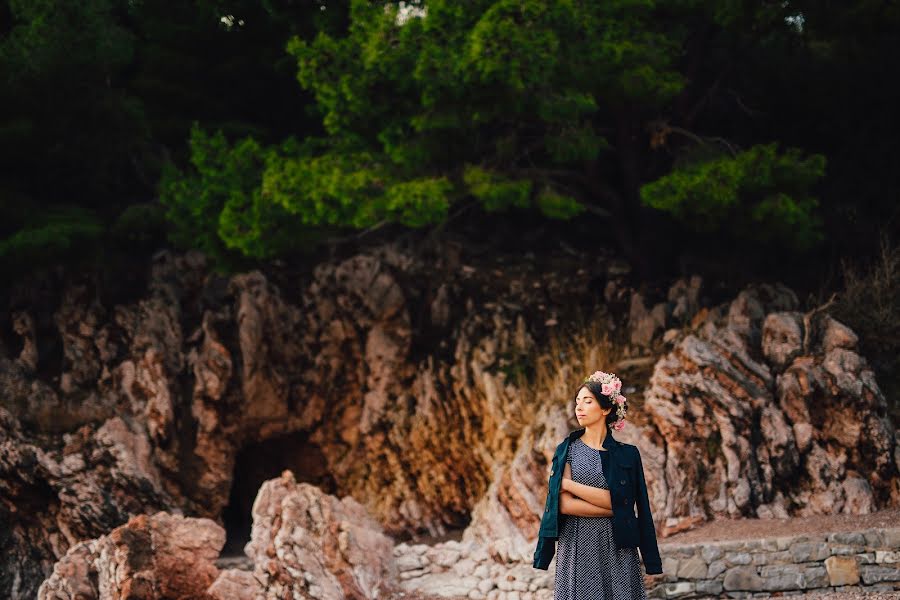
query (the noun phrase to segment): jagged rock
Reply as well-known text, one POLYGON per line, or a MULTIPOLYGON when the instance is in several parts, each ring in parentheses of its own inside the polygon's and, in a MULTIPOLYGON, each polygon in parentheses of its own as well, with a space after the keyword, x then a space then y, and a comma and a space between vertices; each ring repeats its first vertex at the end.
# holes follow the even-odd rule
MULTIPOLYGON (((260 483, 287 468, 329 494, 355 497, 389 534, 439 534, 468 525, 464 540, 490 540, 490 554, 504 561, 532 552, 553 447, 573 424, 567 397, 584 374, 580 357, 548 355, 549 331, 567 322, 559 307, 589 305, 597 299, 584 281, 584 256, 554 269, 534 271, 531 264, 464 265, 458 256, 422 258, 386 244, 355 256, 323 262, 297 282, 257 271, 226 277, 211 273, 201 254, 161 252, 154 257, 143 293, 123 304, 103 307, 84 282, 63 285, 51 310, 17 309, 12 330, 21 338, 14 353, 0 344, 0 519, 11 524, 9 536, 0 537, 0 595, 31 598, 56 561, 79 541, 97 538, 139 514, 163 510, 219 519, 232 495, 253 499, 260 483), (547 359, 556 371, 552 387, 528 389, 519 377, 547 359), (242 452, 282 444, 277 460, 244 460, 245 472, 234 472, 242 452), (60 339, 62 363, 54 367, 41 340, 60 339)), ((884 400, 848 329, 823 315, 810 319, 798 314, 796 296, 781 285, 750 288, 727 306, 704 307, 699 277, 673 283, 642 338, 653 348, 664 330, 669 350, 656 365, 650 388, 635 390, 634 419, 617 437, 640 447, 657 519, 681 528, 716 515, 786 515, 830 510, 865 511, 900 501, 897 472, 900 451, 884 417, 884 400), (799 353, 795 335, 775 336, 780 319, 799 320, 802 334, 799 353)), ((610 279, 605 293, 626 312, 636 297, 618 280, 610 279)), ((620 311, 598 307, 598 320, 610 331, 624 324, 620 311)), ((247 579, 231 573, 217 590, 247 579)))
POLYGON ((101 535, 127 520, 131 515, 176 505, 162 488, 159 474, 153 463, 150 442, 122 418, 113 418, 95 430, 85 426, 65 437, 65 445, 45 451, 24 434, 18 421, 4 409, 0 410, 0 521, 9 525, 3 540, 3 561, 6 566, 0 576, 0 583, 11 598, 33 597, 37 585, 45 578, 54 562, 78 541, 101 535))
POLYGON ((632 295, 629 317, 630 339, 632 344, 638 346, 649 346, 658 333, 666 327, 668 308, 665 303, 658 303, 650 309, 646 308, 643 298, 638 292, 632 295))
POLYGON ((796 313, 771 313, 766 316, 763 326, 762 348, 766 359, 779 371, 783 371, 803 350, 803 328, 801 316, 796 313))
POLYGON ((133 518, 107 535, 92 541, 77 544, 54 566, 52 574, 38 589, 38 600, 124 600, 134 597, 149 600, 171 598, 207 598, 207 589, 219 574, 214 562, 225 541, 225 531, 209 519, 186 518, 161 512, 151 516, 141 515, 133 518))
POLYGON ((797 507, 792 514, 867 512, 877 505, 895 504, 900 498, 897 464, 892 460, 897 441, 886 417, 886 403, 866 362, 849 347, 855 339, 831 318, 807 318, 811 332, 804 331, 804 315, 787 311, 796 303, 793 295, 778 287, 764 286, 743 291, 727 309, 711 312, 697 335, 689 335, 656 364, 644 406, 653 428, 645 440, 660 450, 661 461, 645 460, 656 513, 670 517, 699 515, 758 516, 785 514, 788 504, 797 507), (860 432, 867 432, 864 444, 860 432))
MULTIPOLYGON (((306 483, 297 483, 289 470, 279 478, 265 482, 253 506, 253 532, 245 551, 254 561, 254 576, 265 598, 278 599, 296 594, 325 600, 349 597, 364 598, 378 597, 380 589, 394 580, 397 574, 393 553, 393 543, 359 503, 348 497, 339 500, 306 483)), ((215 589, 223 589, 225 584, 217 582, 215 589)), ((228 579, 233 580, 235 575, 229 574, 228 579)))

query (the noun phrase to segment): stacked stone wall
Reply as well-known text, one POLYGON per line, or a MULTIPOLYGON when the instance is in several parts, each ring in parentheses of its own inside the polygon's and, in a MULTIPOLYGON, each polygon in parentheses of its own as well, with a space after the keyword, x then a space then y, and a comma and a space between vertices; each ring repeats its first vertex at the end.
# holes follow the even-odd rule
MULTIPOLYGON (((861 531, 793 535, 758 539, 660 545, 664 576, 647 594, 653 598, 759 598, 798 595, 814 591, 900 591, 900 527, 866 529, 861 531)), ((548 571, 533 569, 525 552, 505 551, 501 545, 489 551, 473 543, 451 541, 432 546, 399 544, 394 551, 402 587, 425 594, 476 600, 549 600, 553 599, 554 563, 548 571)))

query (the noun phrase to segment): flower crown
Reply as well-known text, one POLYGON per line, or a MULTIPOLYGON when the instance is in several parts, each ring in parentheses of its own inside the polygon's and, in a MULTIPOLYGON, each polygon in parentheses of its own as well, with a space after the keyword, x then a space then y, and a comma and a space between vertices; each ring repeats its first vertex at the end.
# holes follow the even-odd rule
POLYGON ((616 407, 617 420, 612 424, 612 428, 617 431, 623 429, 625 425, 626 411, 626 397, 620 394, 622 384, 620 379, 611 373, 606 373, 598 370, 588 377, 584 379, 583 383, 594 382, 601 384, 601 393, 609 398, 616 407))

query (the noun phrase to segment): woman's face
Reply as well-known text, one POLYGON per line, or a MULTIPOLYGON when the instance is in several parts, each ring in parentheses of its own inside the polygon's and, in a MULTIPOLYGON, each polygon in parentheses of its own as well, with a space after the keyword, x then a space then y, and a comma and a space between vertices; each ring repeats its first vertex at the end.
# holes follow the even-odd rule
POLYGON ((585 386, 580 389, 576 397, 575 404, 575 409, 576 417, 580 425, 586 427, 593 425, 605 420, 606 415, 610 413, 612 408, 602 408, 594 394, 585 386))

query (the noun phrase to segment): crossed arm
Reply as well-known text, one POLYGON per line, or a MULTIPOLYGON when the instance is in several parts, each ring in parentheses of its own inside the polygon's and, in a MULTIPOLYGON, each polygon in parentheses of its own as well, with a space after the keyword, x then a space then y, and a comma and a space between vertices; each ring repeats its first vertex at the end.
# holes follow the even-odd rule
POLYGON ((570 465, 566 462, 562 480, 562 487, 559 500, 560 512, 564 514, 578 516, 612 516, 612 508, 609 491, 576 482, 572 479, 570 465))

